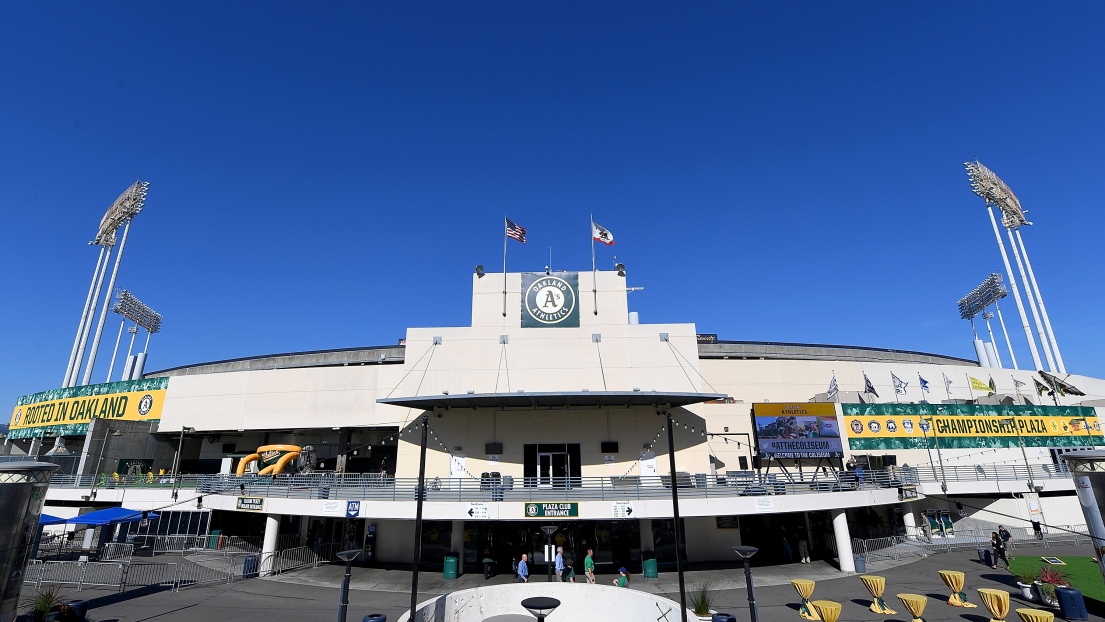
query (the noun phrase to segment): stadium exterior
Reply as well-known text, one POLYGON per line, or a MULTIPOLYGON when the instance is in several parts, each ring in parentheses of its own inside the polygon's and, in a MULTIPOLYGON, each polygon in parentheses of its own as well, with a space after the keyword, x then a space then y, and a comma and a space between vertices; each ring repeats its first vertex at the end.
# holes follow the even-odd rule
POLYGON ((400 345, 261 356, 148 372, 139 380, 45 391, 19 398, 3 450, 11 459, 37 455, 64 465, 49 493, 45 512, 65 518, 89 508, 159 509, 162 520, 136 528, 163 535, 213 532, 256 537, 266 552, 301 544, 317 551, 364 547, 361 564, 411 564, 423 421, 428 421, 422 563, 432 566, 454 551, 468 572, 493 559, 500 572, 524 552, 543 562, 544 525, 558 526, 553 538, 575 557, 592 547, 601 566, 639 569, 651 557, 662 566, 674 561, 672 486, 678 491, 688 562, 734 561, 730 546, 751 542, 762 549, 758 563, 799 561, 803 545, 815 559, 838 557, 842 570, 852 570, 851 539, 907 534, 939 539, 969 525, 1081 524, 1081 510, 1060 453, 1103 445, 1097 404, 1105 405, 1105 380, 1075 375, 1065 377, 1086 395, 1039 395, 1034 371, 982 368, 974 361, 931 354, 859 347, 720 341, 688 324, 642 324, 629 312, 624 275, 601 272, 473 274, 472 322, 464 327, 408 328, 400 345), (273 444, 303 450, 279 476, 236 474, 240 461, 273 444), (670 473, 665 420, 673 418, 676 472, 670 473), (863 391, 866 377, 879 395, 863 391), (892 376, 907 384, 895 392, 892 376))

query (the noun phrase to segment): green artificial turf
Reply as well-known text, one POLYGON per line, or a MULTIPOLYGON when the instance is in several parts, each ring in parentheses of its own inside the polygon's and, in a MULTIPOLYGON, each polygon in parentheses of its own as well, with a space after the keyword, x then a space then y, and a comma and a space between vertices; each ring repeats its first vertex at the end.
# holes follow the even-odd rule
POLYGON ((1038 557, 1026 556, 1017 556, 1011 563, 1011 570, 1015 572, 1025 569, 1032 569, 1036 571, 1043 567, 1047 567, 1064 572, 1069 575, 1072 586, 1080 590, 1085 598, 1090 598, 1105 603, 1105 583, 1098 565, 1091 557, 1064 556, 1059 558, 1067 565, 1053 565, 1045 563, 1038 557))

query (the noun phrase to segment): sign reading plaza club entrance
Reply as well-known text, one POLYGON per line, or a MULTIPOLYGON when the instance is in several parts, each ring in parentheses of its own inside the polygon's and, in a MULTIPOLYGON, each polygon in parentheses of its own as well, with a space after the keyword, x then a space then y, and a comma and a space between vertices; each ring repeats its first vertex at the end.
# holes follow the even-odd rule
POLYGON ((579 517, 578 503, 526 503, 524 513, 526 518, 556 518, 579 517))
POLYGON ((521 327, 526 328, 559 327, 579 327, 578 288, 578 273, 559 272, 550 274, 540 273, 521 273, 522 290, 521 327))

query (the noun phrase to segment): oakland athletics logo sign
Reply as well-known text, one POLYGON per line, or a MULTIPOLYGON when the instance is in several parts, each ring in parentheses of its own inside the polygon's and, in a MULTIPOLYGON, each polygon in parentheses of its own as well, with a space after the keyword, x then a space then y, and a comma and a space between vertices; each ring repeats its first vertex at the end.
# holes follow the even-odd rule
POLYGON ((522 273, 523 290, 521 326, 530 328, 541 327, 579 327, 578 292, 578 273, 559 273, 555 275, 548 275, 541 273, 522 273))

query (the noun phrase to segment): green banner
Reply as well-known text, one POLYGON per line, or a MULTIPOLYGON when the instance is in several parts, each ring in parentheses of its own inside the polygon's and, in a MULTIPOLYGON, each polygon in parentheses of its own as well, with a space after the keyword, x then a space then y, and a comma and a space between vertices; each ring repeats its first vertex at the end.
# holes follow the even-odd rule
POLYGON ((521 328, 568 327, 579 327, 579 298, 578 273, 560 272, 551 274, 539 273, 522 273, 521 320, 521 328))
POLYGON ((1095 408, 1074 406, 1058 407, 1054 406, 947 404, 842 404, 843 419, 842 432, 847 435, 849 449, 880 451, 902 449, 962 449, 1028 447, 1092 447, 1105 442, 1095 408))
POLYGON ((578 503, 526 503, 524 514, 526 518, 558 518, 579 517, 578 503))

